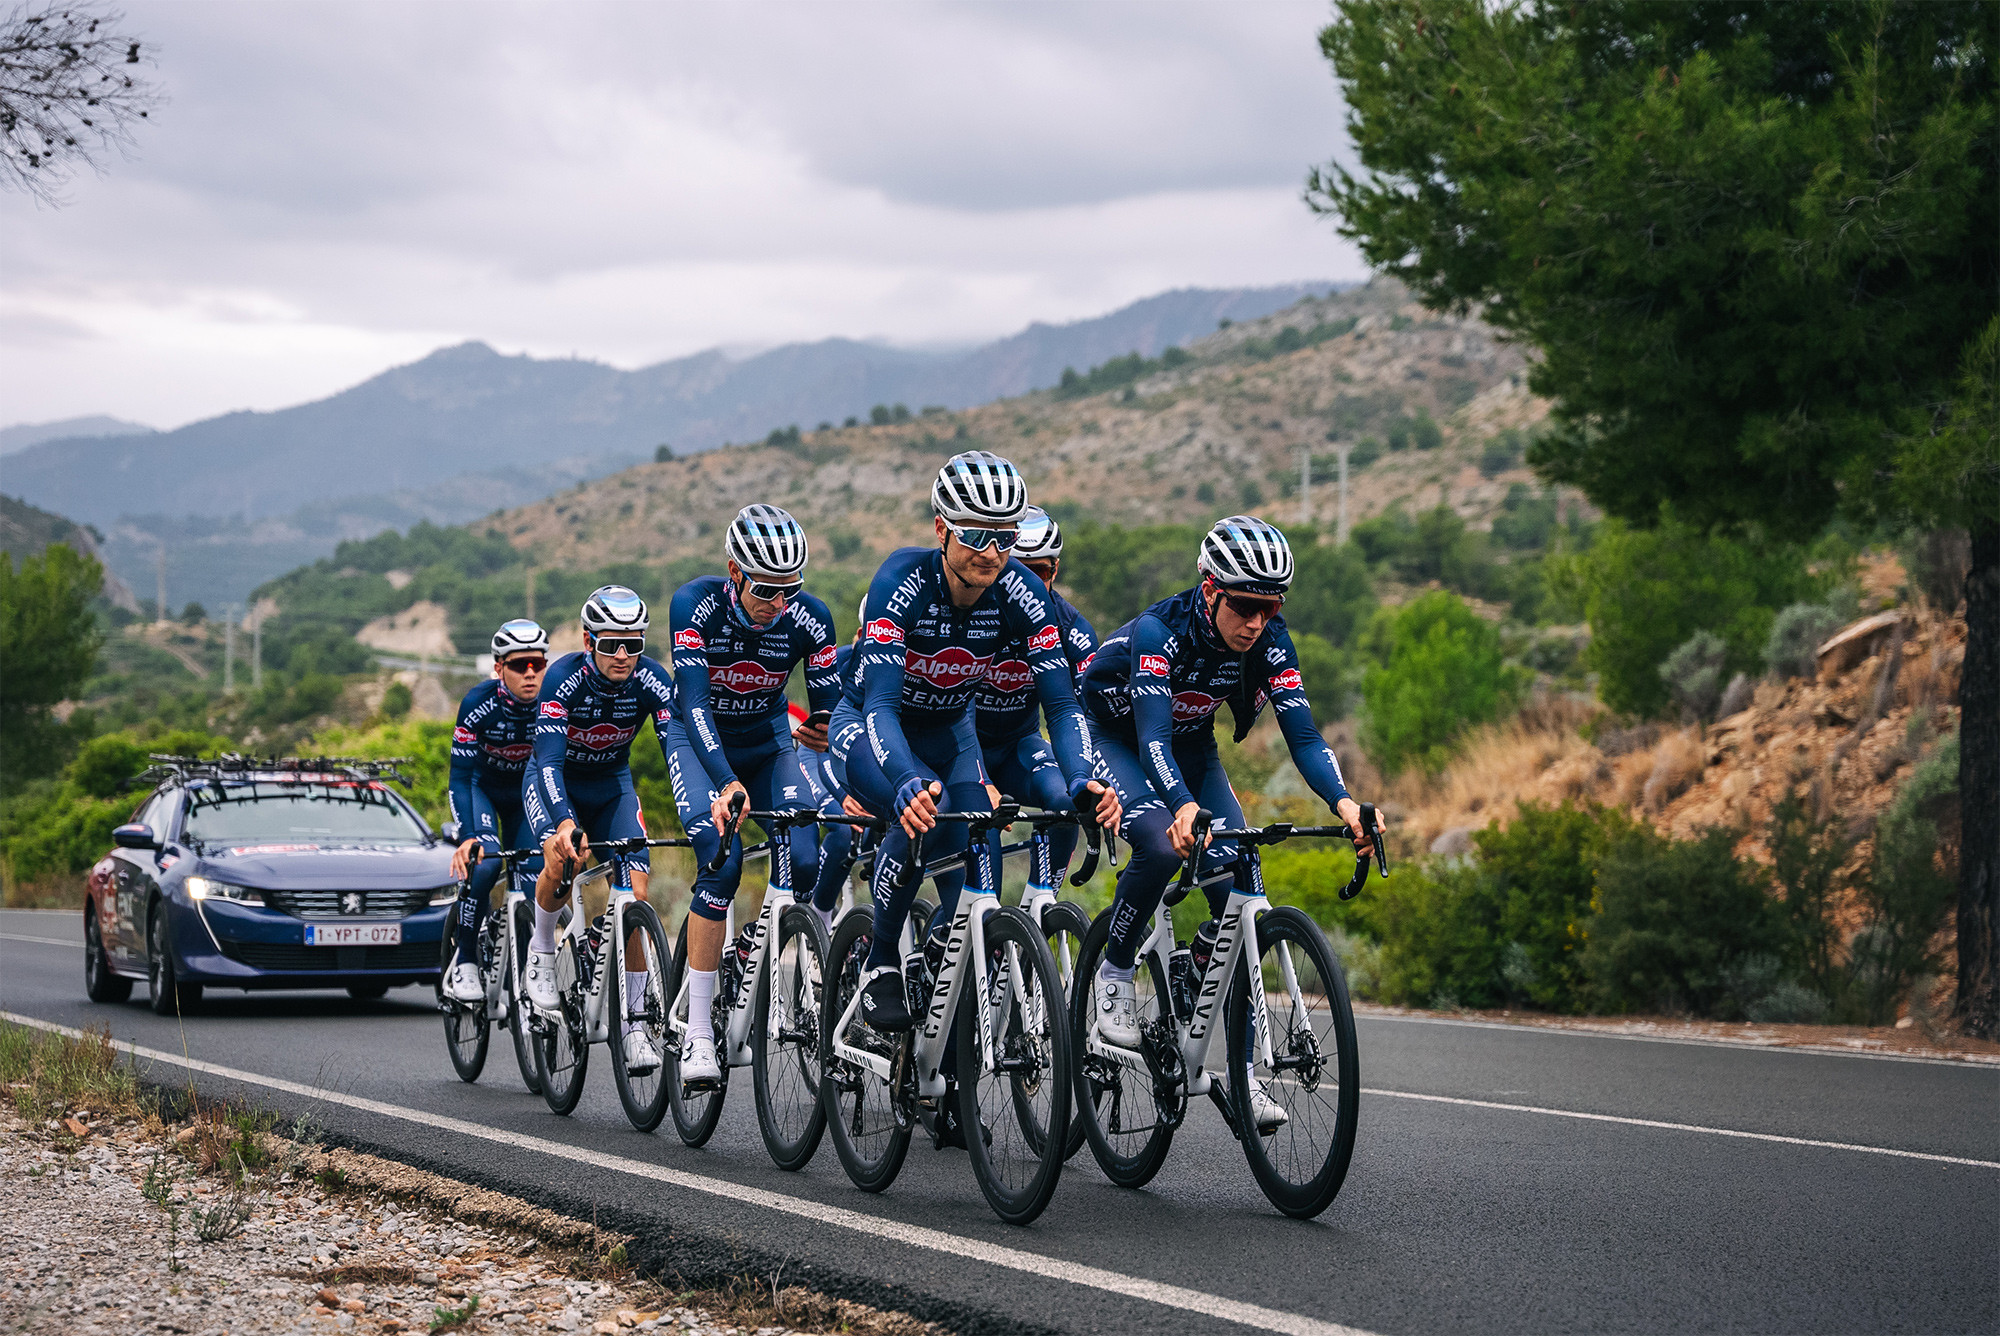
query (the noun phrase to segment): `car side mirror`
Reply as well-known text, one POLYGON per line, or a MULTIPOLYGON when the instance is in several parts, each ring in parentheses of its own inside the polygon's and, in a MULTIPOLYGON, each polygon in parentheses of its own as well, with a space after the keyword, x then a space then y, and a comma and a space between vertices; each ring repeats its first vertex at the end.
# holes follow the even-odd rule
POLYGON ((121 848, 156 851, 163 847, 150 826, 143 823, 132 823, 116 827, 112 833, 114 844, 121 848))

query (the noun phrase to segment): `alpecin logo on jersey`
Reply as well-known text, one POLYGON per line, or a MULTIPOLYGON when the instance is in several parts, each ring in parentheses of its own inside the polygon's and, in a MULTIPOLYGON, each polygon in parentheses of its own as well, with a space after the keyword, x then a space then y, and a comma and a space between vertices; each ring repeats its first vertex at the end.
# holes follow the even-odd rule
POLYGON ((921 679, 934 687, 947 690, 975 683, 986 676, 991 660, 986 656, 976 656, 963 646, 947 646, 930 655, 906 654, 905 672, 921 679))
POLYGON ((1289 668, 1271 677, 1269 686, 1274 690, 1293 690, 1302 689, 1302 680, 1300 672, 1294 668, 1289 668))
POLYGON ((676 632, 673 638, 673 642, 676 648, 699 650, 704 649, 705 643, 699 630, 689 627, 676 632))
POLYGON ((829 645, 823 647, 816 651, 810 656, 809 665, 813 670, 824 670, 833 666, 837 660, 837 652, 834 646, 829 645))
POLYGON ((627 743, 636 735, 637 727, 621 727, 607 722, 596 724, 586 729, 571 727, 567 736, 571 743, 592 751, 609 751, 627 743))
POLYGON ((476 736, 472 730, 462 725, 455 726, 453 738, 454 743, 463 744, 470 744, 476 741, 476 736))
POLYGON ((545 718, 560 720, 566 720, 568 716, 567 708, 558 701, 550 700, 541 703, 539 711, 540 715, 545 718))
POLYGON ((772 670, 758 662, 750 660, 740 660, 721 667, 710 667, 710 680, 712 685, 722 687, 738 694, 752 694, 777 690, 783 686, 786 675, 772 670))
POLYGON ((1096 656, 1095 650, 1085 657, 1075 670, 1078 678, 1082 678, 1088 671, 1096 656))
POLYGON ((1174 694, 1172 710, 1172 716, 1175 721, 1199 719, 1216 713, 1224 699, 1195 691, 1181 691, 1174 694))
POLYGON ((1011 659, 992 664, 986 678, 986 687, 995 695, 1006 696, 1029 689, 1033 682, 1033 672, 1029 664, 1019 659, 1011 659))
POLYGON ((497 760, 513 764, 524 763, 532 753, 532 744, 523 742, 496 745, 488 744, 483 749, 486 755, 497 760))
POLYGON ((1150 675, 1167 678, 1170 674, 1170 666, 1168 661, 1164 656, 1156 655, 1140 655, 1139 667, 1141 671, 1150 675))
POLYGON ((887 645, 903 643, 904 637, 903 630, 888 618, 880 618, 869 622, 866 628, 865 638, 872 643, 887 645))
POLYGON ((1057 648, 1060 643, 1060 633, 1054 625, 1050 624, 1043 627, 1028 640, 1027 647, 1030 652, 1041 652, 1057 648))

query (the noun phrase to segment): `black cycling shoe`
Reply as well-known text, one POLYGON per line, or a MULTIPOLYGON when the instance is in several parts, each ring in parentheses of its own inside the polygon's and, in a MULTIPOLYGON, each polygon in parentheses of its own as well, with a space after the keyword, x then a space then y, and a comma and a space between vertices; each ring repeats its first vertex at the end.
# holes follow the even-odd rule
POLYGON ((902 971, 892 965, 872 970, 863 989, 860 1010, 861 1019, 873 1030, 896 1033, 909 1030, 913 1024, 902 971))
MULTIPOLYGON (((947 1148, 967 1149, 962 1123, 956 1105, 956 1097, 948 1094, 937 1111, 934 1122, 934 1147, 940 1150, 947 1148)), ((992 1141, 991 1131, 982 1123, 981 1130, 983 1144, 990 1148, 992 1141)))

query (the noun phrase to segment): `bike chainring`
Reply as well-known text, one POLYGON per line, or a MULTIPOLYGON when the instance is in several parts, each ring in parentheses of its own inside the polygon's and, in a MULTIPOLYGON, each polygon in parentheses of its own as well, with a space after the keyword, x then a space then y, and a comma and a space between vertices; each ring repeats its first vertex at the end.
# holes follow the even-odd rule
POLYGON ((1185 1063, 1178 1044, 1176 1028, 1170 1020, 1161 1017, 1142 1027, 1142 1050, 1153 1078, 1153 1092, 1160 1124, 1170 1130, 1177 1128, 1184 1119, 1187 1105, 1187 1083, 1185 1063))

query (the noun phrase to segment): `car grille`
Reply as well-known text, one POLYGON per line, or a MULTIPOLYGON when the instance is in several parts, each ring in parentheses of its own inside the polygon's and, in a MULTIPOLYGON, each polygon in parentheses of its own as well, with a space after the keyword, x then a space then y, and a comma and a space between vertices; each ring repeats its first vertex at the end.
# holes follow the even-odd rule
POLYGON ((267 890, 262 893, 267 905, 298 918, 325 921, 339 921, 345 919, 380 920, 399 919, 427 908, 434 892, 428 888, 412 890, 377 890, 355 891, 335 889, 301 889, 267 890), (364 907, 360 915, 342 914, 342 897, 361 894, 364 907))
POLYGON ((245 942, 231 942, 224 947, 227 955, 251 967, 264 970, 328 973, 353 970, 434 969, 439 968, 440 952, 437 942, 408 942, 393 946, 331 947, 245 942))

